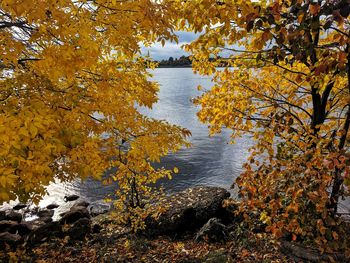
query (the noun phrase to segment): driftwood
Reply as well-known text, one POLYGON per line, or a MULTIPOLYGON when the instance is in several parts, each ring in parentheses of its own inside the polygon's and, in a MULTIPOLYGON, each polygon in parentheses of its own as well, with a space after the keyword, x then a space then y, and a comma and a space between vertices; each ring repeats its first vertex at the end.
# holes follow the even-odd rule
POLYGON ((300 244, 294 242, 282 241, 281 244, 281 251, 288 256, 296 260, 300 260, 308 262, 318 262, 316 263, 325 262, 350 262, 350 258, 348 258, 342 253, 326 253, 320 254, 320 253, 317 249, 306 247, 300 244))

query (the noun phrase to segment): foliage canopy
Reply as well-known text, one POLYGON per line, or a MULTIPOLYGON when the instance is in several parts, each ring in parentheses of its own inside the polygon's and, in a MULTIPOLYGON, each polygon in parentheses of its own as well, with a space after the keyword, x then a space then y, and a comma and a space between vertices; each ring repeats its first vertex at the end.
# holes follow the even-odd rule
POLYGON ((22 200, 30 199, 36 201, 45 193, 45 186, 57 179, 64 181, 91 176, 98 179, 113 180, 117 182, 122 205, 127 204, 132 208, 141 206, 142 194, 148 194, 148 185, 165 176, 171 176, 171 171, 163 169, 154 169, 150 164, 171 151, 175 151, 187 143, 185 138, 190 134, 188 130, 146 117, 139 112, 140 106, 151 107, 157 100, 158 85, 148 80, 149 74, 146 70, 147 61, 141 56, 140 49, 141 44, 148 45, 154 41, 177 40, 173 33, 174 25, 166 18, 171 15, 172 9, 166 1, 158 2, 149 0, 131 1, 81 1, 61 0, 57 1, 43 0, 22 1, 16 0, 3 0, 0 4, 0 134, 0 202, 18 198, 22 200), (105 171, 111 168, 118 169, 107 178, 103 177, 105 171))
POLYGON ((349 196, 350 176, 349 128, 350 118, 350 23, 349 18, 350 6, 348 0, 315 1, 287 0, 282 1, 188 1, 182 4, 186 21, 181 24, 185 27, 188 23, 191 31, 204 32, 197 40, 187 46, 187 50, 193 53, 194 69, 203 74, 214 74, 215 85, 196 101, 202 108, 198 115, 203 122, 209 123, 211 133, 220 132, 223 126, 232 129, 233 139, 249 132, 257 143, 252 148, 250 157, 237 181, 245 207, 250 211, 258 211, 271 232, 278 236, 289 232, 293 240, 317 237, 315 241, 321 246, 328 242, 328 250, 337 243, 339 236, 337 232, 337 209, 339 196, 349 196), (222 61, 210 58, 221 55, 226 55, 224 62, 229 65, 222 70, 216 68, 222 61))

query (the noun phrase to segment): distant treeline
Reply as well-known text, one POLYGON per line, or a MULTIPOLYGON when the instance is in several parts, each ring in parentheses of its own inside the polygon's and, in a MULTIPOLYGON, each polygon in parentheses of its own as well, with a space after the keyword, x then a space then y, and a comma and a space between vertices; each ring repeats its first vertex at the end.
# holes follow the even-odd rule
POLYGON ((171 57, 170 56, 168 60, 164 60, 158 61, 158 67, 191 67, 191 63, 192 64, 188 56, 182 56, 179 58, 175 58, 171 57))
MULTIPOLYGON (((158 65, 158 67, 191 67, 192 65, 192 63, 189 57, 190 56, 182 56, 179 58, 168 57, 170 58, 166 60, 157 61, 158 65)), ((226 66, 227 64, 226 62, 222 61, 221 61, 219 65, 220 66, 226 66)), ((213 58, 208 60, 212 62, 215 59, 213 58)), ((221 59, 219 56, 217 59, 221 59)))

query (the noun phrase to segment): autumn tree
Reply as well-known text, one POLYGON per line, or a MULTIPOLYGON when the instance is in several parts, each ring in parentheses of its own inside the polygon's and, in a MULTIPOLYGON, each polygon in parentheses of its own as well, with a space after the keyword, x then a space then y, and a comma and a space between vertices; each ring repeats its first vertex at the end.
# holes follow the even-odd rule
POLYGON ((166 18, 172 14, 173 10, 166 1, 139 0, 135 1, 91 0, 61 0, 57 1, 41 0, 2 0, 0 4, 0 133, 0 203, 14 199, 38 201, 45 192, 45 187, 56 179, 63 182, 78 178, 92 177, 102 179, 105 171, 111 168, 118 169, 104 180, 117 182, 120 206, 127 204, 130 208, 142 207, 143 194, 148 192, 148 185, 165 176, 171 176, 171 171, 163 169, 154 169, 150 163, 171 151, 175 151, 185 144, 185 137, 189 135, 189 131, 162 121, 149 118, 141 114, 139 110, 140 106, 151 107, 157 100, 158 85, 148 80, 149 74, 146 70, 146 63, 140 52, 140 44, 148 45, 156 41, 174 40, 172 20, 166 18))
POLYGON ((206 0, 202 1, 179 1, 179 9, 183 10, 183 19, 179 24, 181 28, 203 33, 198 39, 186 47, 187 51, 192 52, 194 70, 202 74, 214 74, 215 85, 198 99, 201 109, 198 115, 200 120, 209 124, 211 134, 220 132, 223 127, 231 129, 233 139, 249 133, 255 141, 249 160, 244 166, 244 172, 238 177, 237 182, 243 201, 243 207, 251 213, 258 212, 261 220, 268 225, 266 229, 279 237, 288 233, 293 240, 297 239, 314 241, 321 247, 331 249, 340 245, 346 248, 347 243, 338 242, 340 229, 337 211, 340 196, 349 196, 350 176, 349 170, 350 76, 350 23, 349 19, 350 5, 348 0, 306 1, 297 0, 271 1, 227 1, 206 0), (222 70, 217 70, 216 65, 228 65, 222 70))

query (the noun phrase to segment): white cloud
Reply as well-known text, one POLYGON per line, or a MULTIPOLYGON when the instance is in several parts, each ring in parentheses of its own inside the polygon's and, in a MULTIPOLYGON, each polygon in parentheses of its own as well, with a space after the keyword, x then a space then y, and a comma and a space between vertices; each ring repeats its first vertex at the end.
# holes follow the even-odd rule
POLYGON ((142 46, 141 49, 142 54, 145 55, 149 54, 153 59, 157 60, 168 59, 169 57, 178 58, 184 55, 184 56, 188 56, 189 54, 182 49, 181 46, 185 44, 187 44, 196 39, 199 35, 192 32, 177 31, 176 34, 178 35, 179 39, 179 44, 172 42, 167 41, 163 47, 160 43, 156 43, 150 47, 146 47, 142 46))
POLYGON ((177 58, 183 56, 183 55, 188 56, 188 52, 187 54, 182 48, 181 50, 181 45, 185 43, 178 44, 169 42, 165 42, 164 48, 160 43, 156 43, 150 47, 141 47, 142 54, 146 55, 149 54, 153 59, 158 60, 167 59, 170 57, 177 58))

